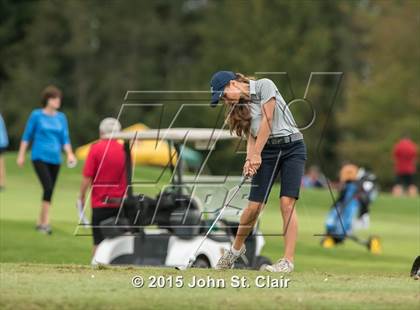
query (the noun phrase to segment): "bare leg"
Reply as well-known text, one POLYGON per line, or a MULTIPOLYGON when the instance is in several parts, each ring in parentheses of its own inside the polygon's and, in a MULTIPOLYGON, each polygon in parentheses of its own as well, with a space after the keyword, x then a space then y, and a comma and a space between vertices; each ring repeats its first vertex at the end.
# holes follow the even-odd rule
POLYGON ((94 257, 96 252, 97 246, 98 245, 94 245, 92 249, 92 259, 94 257))
POLYGON ((408 195, 411 197, 416 197, 418 193, 418 191, 417 186, 413 184, 414 185, 410 185, 408 188, 408 195))
POLYGON ((42 201, 41 208, 40 217, 39 215, 38 225, 48 225, 49 223, 49 209, 51 205, 50 202, 46 201, 42 201))
POLYGON ((392 190, 392 195, 398 197, 402 196, 403 194, 403 187, 400 185, 395 185, 392 190))
POLYGON ((294 207, 295 205, 296 199, 294 198, 283 196, 280 200, 280 204, 283 220, 284 242, 285 246, 284 251, 284 257, 288 259, 289 261, 293 262, 294 258, 296 242, 297 241, 298 225, 297 213, 294 207))
POLYGON ((238 228, 237 234, 234 241, 233 246, 234 249, 239 251, 242 247, 247 237, 252 230, 258 218, 259 213, 260 213, 264 206, 264 204, 260 202, 249 201, 247 208, 245 208, 241 216, 240 220, 240 224, 238 228))

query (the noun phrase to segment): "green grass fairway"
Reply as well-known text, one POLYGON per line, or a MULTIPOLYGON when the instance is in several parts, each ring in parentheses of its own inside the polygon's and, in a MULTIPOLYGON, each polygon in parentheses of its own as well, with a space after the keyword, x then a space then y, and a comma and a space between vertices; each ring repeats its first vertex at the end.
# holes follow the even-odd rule
MULTIPOLYGON (((93 269, 90 265, 91 237, 79 235, 91 233, 83 228, 77 230, 77 216, 75 205, 80 179, 81 164, 76 169, 61 168, 51 214, 53 235, 47 236, 36 233, 34 227, 39 210, 40 187, 29 161, 22 170, 15 166, 15 154, 10 153, 6 155, 7 167, 7 179, 6 190, 0 194, 0 309, 42 309, 47 308, 74 309, 102 308, 109 309, 121 308, 144 309, 225 309, 362 309, 418 309, 420 305, 420 281, 414 281, 407 276, 414 257, 420 254, 420 199, 394 198, 382 193, 372 206, 370 231, 358 234, 365 237, 370 233, 381 236, 384 253, 375 257, 364 248, 350 241, 332 250, 322 249, 315 234, 324 233, 324 217, 332 202, 328 191, 304 190, 298 206, 300 230, 295 261, 296 272, 289 276, 289 288, 256 288, 254 281, 257 276, 270 274, 251 271, 237 271, 221 272, 210 270, 190 270, 182 272, 166 268, 147 268, 121 267, 93 269), (147 282, 149 276, 183 277, 184 287, 147 288, 134 288, 131 283, 132 276, 141 275, 147 282), (223 278, 227 284, 227 288, 188 288, 187 284, 193 276, 223 278), (248 279, 249 288, 230 288, 230 278, 235 275, 248 279)), ((277 196, 280 188, 276 184, 262 219, 261 228, 265 234, 281 233, 281 220, 277 196)), ((282 237, 266 237, 266 245, 263 254, 275 260, 282 254, 282 237)), ((155 168, 139 167, 135 177, 152 181, 161 171, 155 168)), ((146 188, 143 192, 152 193, 153 188, 146 188)))
POLYGON ((418 297, 419 283, 408 278, 406 274, 390 273, 350 273, 345 271, 338 273, 330 273, 315 271, 297 272, 290 276, 289 288, 257 288, 254 283, 257 276, 274 276, 271 274, 252 271, 232 271, 224 272, 204 270, 192 270, 180 272, 173 269, 149 268, 119 268, 93 269, 87 266, 67 265, 14 264, 4 263, 1 267, 2 279, 0 305, 3 309, 15 309, 19 308, 32 309, 50 308, 71 309, 103 308, 108 309, 120 308, 125 309, 320 309, 324 308, 351 309, 369 308, 374 309, 400 309, 415 308, 419 301, 418 297), (134 288, 131 284, 132 276, 142 276, 147 283, 149 276, 183 277, 184 287, 160 288, 134 288), (204 278, 208 276, 225 279, 226 288, 190 288, 186 285, 191 282, 193 276, 204 278), (250 288, 230 288, 230 280, 232 276, 246 277, 250 288))

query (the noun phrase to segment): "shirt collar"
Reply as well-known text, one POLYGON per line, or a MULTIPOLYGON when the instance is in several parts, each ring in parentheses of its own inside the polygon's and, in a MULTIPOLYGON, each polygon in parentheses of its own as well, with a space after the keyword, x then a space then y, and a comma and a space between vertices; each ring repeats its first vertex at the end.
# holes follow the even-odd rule
POLYGON ((249 80, 249 87, 250 95, 256 95, 256 84, 255 86, 256 81, 254 80, 249 80))

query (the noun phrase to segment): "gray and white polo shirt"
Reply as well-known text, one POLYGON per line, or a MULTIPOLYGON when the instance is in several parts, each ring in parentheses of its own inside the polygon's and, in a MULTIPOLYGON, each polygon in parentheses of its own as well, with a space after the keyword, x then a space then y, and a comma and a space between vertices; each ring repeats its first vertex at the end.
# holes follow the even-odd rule
POLYGON ((287 136, 299 132, 294 119, 285 101, 274 83, 270 79, 265 78, 257 80, 250 80, 250 94, 251 100, 250 104, 251 120, 251 125, 250 132, 252 136, 256 137, 259 130, 262 118, 264 112, 262 108, 264 104, 274 97, 276 101, 276 103, 272 123, 272 131, 269 137, 274 137, 287 136))

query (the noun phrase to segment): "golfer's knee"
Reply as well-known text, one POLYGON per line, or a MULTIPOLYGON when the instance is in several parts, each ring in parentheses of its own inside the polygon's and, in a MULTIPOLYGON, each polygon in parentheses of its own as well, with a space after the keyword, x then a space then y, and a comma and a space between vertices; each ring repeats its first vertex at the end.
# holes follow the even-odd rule
POLYGON ((280 206, 283 213, 289 214, 293 212, 294 210, 296 198, 286 197, 281 197, 280 202, 280 206))

